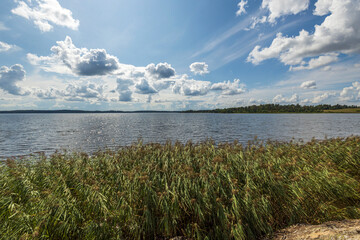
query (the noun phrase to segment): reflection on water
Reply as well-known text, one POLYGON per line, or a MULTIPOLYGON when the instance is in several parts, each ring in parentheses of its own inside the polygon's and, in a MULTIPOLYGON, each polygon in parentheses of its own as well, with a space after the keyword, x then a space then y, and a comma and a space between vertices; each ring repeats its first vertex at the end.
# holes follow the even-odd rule
POLYGON ((114 114, 0 114, 0 157, 18 156, 40 151, 47 153, 52 153, 57 150, 66 149, 92 152, 104 147, 113 148, 131 144, 141 138, 145 142, 158 142, 163 143, 167 140, 185 142, 189 140, 197 142, 211 138, 217 142, 231 142, 235 140, 245 143, 256 136, 261 140, 269 139, 287 141, 292 139, 308 141, 312 138, 323 139, 327 137, 346 137, 352 135, 360 135, 360 114, 220 114, 192 114, 170 113, 118 113, 114 114))

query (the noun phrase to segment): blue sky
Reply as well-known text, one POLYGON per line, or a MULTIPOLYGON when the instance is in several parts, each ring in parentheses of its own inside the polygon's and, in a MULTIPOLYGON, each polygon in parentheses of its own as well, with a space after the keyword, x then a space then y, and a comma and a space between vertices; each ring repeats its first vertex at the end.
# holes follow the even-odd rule
POLYGON ((360 0, 199 0, 195 1, 141 0, 107 0, 101 1, 73 0, 2 0, 0 11, 0 110, 24 109, 151 110, 210 109, 268 103, 313 105, 326 103, 360 105, 360 0))

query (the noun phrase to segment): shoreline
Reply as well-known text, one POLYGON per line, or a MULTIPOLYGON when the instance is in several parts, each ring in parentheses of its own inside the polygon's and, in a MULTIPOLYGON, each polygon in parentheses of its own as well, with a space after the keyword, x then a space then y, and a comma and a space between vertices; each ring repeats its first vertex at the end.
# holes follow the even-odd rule
POLYGON ((242 107, 236 107, 220 109, 196 110, 181 110, 177 111, 151 110, 125 111, 117 110, 107 110, 103 111, 97 110, 74 110, 68 109, 48 110, 50 109, 36 110, 32 109, 28 110, 16 110, 0 111, 0 114, 13 113, 257 113, 261 114, 265 113, 268 114, 275 113, 279 114, 296 113, 360 113, 360 107, 355 105, 350 106, 346 105, 330 105, 326 104, 318 105, 305 105, 293 104, 289 105, 271 104, 264 104, 260 105, 254 105, 242 107))

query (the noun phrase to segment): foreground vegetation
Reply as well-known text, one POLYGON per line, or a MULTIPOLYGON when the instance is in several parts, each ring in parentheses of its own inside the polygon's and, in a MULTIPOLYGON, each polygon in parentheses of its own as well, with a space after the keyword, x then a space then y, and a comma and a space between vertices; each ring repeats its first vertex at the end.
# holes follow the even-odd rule
POLYGON ((325 104, 313 106, 309 105, 309 106, 304 105, 304 106, 297 104, 286 105, 274 104, 264 104, 260 105, 256 105, 241 107, 221 109, 207 110, 192 111, 192 110, 186 112, 216 113, 360 113, 360 109, 356 106, 340 105, 339 104, 335 105, 329 105, 325 104))
POLYGON ((296 223, 321 223, 326 221, 360 217, 360 137, 351 137, 346 139, 331 139, 323 141, 312 141, 306 144, 269 142, 265 144, 254 142, 245 147, 237 143, 216 145, 210 141, 199 144, 152 144, 144 145, 140 143, 115 151, 102 151, 90 156, 83 153, 57 153, 49 157, 42 156, 35 161, 23 160, 8 160, 0 166, 0 238, 5 239, 163 239, 176 236, 183 236, 193 239, 256 239, 270 235, 275 231, 296 223))

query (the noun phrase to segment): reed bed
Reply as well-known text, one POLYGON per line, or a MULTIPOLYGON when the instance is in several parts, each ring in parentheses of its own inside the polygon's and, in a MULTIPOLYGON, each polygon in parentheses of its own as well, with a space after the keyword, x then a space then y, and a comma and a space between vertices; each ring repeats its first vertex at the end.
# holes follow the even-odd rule
POLYGON ((308 223, 315 224, 333 220, 360 218, 360 137, 350 137, 345 139, 332 139, 302 143, 291 142, 281 143, 271 141, 264 143, 254 141, 246 146, 236 143, 215 144, 211 141, 195 144, 191 143, 143 144, 139 142, 131 146, 122 148, 117 151, 103 150, 89 156, 84 153, 56 153, 48 157, 42 156, 36 160, 8 160, 0 166, 0 239, 167 239, 180 235, 188 239, 259 239, 270 236, 275 231, 296 223, 308 223))

